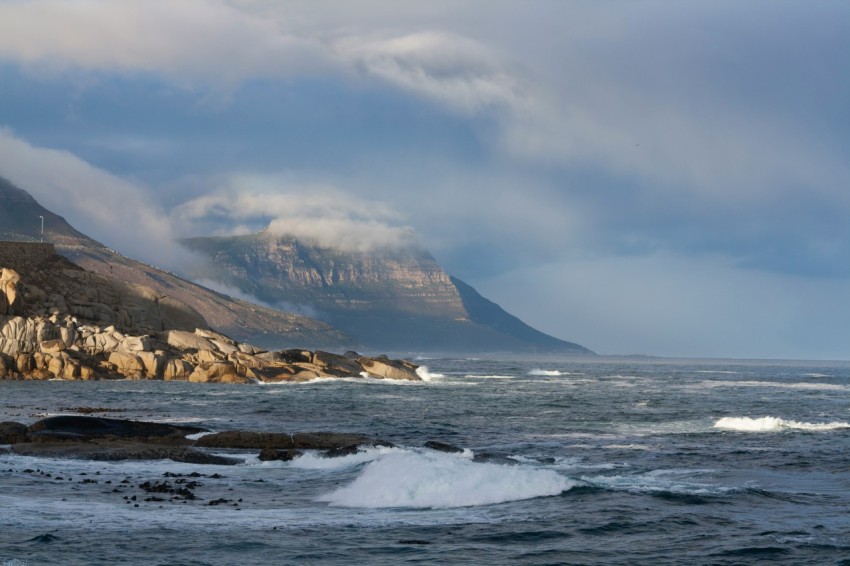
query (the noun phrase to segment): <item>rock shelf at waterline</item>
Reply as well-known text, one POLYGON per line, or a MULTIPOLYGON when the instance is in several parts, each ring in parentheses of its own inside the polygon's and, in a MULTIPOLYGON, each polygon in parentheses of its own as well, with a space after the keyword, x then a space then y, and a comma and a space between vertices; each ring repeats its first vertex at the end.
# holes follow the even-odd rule
MULTIPOLYGON (((303 382, 319 378, 367 378, 419 381, 418 366, 406 360, 392 360, 385 356, 369 357, 349 351, 344 354, 298 349, 267 351, 242 343, 209 329, 165 329, 140 335, 131 333, 135 329, 150 327, 138 322, 165 319, 138 307, 106 302, 107 291, 97 288, 85 290, 83 285, 69 285, 60 294, 52 287, 44 288, 23 282, 16 270, 0 269, 0 379, 31 380, 153 379, 213 383, 303 382), (97 321, 105 319, 124 323, 101 327, 97 321)), ((85 276, 85 272, 65 270, 64 274, 78 278, 85 276)))
POLYGON ((15 422, 0 422, 0 445, 10 445, 11 452, 23 456, 54 458, 70 458, 106 461, 133 460, 170 460, 191 464, 232 465, 240 463, 242 459, 207 452, 211 449, 258 450, 260 460, 290 460, 302 456, 302 450, 322 451, 322 456, 333 457, 349 455, 368 447, 393 447, 392 443, 360 434, 332 432, 311 432, 279 433, 244 431, 231 431, 213 432, 200 427, 151 422, 72 415, 62 415, 39 420, 29 426, 15 422))

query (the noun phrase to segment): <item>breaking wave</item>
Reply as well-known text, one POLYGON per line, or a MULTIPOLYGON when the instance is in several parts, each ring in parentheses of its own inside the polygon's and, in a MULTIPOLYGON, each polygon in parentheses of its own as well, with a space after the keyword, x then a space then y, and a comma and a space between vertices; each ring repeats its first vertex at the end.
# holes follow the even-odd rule
POLYGON ((554 471, 537 469, 524 466, 506 466, 489 463, 476 463, 463 456, 438 453, 422 453, 410 451, 396 451, 384 455, 370 462, 352 483, 320 498, 334 506, 366 508, 451 508, 487 505, 557 495, 578 485, 554 471))
POLYGON ((416 373, 423 381, 428 382, 437 379, 441 379, 445 377, 443 374, 435 373, 430 372, 427 366, 422 365, 416 369, 416 373))
POLYGON ((785 420, 780 418, 767 416, 759 418, 741 417, 725 417, 720 419, 714 424, 714 428, 747 432, 771 432, 785 430, 825 431, 850 428, 850 423, 837 421, 828 423, 811 423, 785 420))
POLYGON ((535 376, 560 376, 565 374, 557 370, 547 370, 536 368, 528 372, 528 375, 535 376))

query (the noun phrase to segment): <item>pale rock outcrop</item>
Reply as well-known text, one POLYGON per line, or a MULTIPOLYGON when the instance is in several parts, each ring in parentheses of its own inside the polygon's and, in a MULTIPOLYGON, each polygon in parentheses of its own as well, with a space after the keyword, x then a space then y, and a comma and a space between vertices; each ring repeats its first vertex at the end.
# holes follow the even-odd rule
POLYGON ((345 356, 322 351, 316 351, 312 357, 312 364, 326 373, 340 377, 360 377, 364 368, 354 360, 345 357, 345 356))
POLYGON ((117 372, 125 377, 139 379, 145 375, 146 368, 139 356, 131 353, 120 351, 111 352, 108 358, 108 362, 115 366, 117 372))
POLYGON ((3 268, 0 271, 0 315, 14 315, 23 313, 23 302, 19 287, 20 281, 20 276, 15 270, 3 268))
POLYGON ((368 358, 362 357, 357 360, 370 377, 381 379, 390 379, 420 381, 421 379, 416 373, 416 366, 409 362, 397 360, 391 360, 387 358, 368 358))
POLYGON ((228 362, 206 362, 199 364, 189 376, 188 381, 200 383, 215 382, 231 382, 233 376, 238 376, 237 371, 234 365, 228 362))
POLYGON ((0 379, 50 379, 85 380, 106 378, 179 380, 204 383, 302 382, 318 378, 370 376, 389 379, 419 379, 412 363, 381 358, 362 357, 352 351, 342 355, 322 351, 292 350, 269 352, 239 343, 222 334, 202 327, 192 332, 181 329, 167 329, 150 333, 136 333, 130 329, 145 325, 145 317, 124 305, 116 311, 117 317, 107 317, 97 304, 108 310, 115 304, 111 295, 117 293, 116 287, 101 288, 89 273, 71 270, 70 280, 81 282, 78 296, 46 291, 21 281, 9 270, 2 270, 4 282, 1 286, 6 314, 0 314, 0 379), (33 311, 10 315, 8 306, 22 304, 20 289, 25 289, 26 296, 38 301, 33 311), (78 315, 91 307, 86 318, 74 316, 73 308, 78 315), (109 322, 105 326, 97 323, 101 319, 109 322), (51 306, 48 313, 44 306, 48 302, 51 306))
POLYGON ((167 360, 167 359, 162 351, 155 352, 145 351, 136 352, 136 357, 143 363, 145 375, 148 379, 163 379, 164 370, 167 360))
POLYGON ((206 338, 191 332, 176 330, 169 330, 164 333, 167 344, 172 348, 183 351, 188 350, 215 350, 214 344, 206 338))
POLYGON ((47 354, 55 354, 60 352, 66 349, 66 345, 64 341, 60 339, 49 340, 41 341, 38 346, 40 353, 47 354))
POLYGON ((187 381, 190 374, 193 372, 194 368, 189 362, 182 359, 176 359, 172 358, 167 361, 163 373, 163 379, 167 381, 187 381))
POLYGON ((125 336, 120 343, 120 349, 130 352, 149 352, 151 349, 150 337, 146 336, 125 336))
POLYGON ((197 361, 200 363, 208 363, 220 361, 224 361, 226 359, 226 355, 224 353, 207 349, 202 349, 197 352, 197 361))

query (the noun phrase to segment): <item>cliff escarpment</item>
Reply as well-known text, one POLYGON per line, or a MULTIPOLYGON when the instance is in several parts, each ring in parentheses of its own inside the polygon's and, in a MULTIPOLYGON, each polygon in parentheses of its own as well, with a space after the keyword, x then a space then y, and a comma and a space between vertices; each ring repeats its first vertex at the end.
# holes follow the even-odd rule
POLYGON ((267 303, 284 303, 308 305, 320 311, 348 310, 361 313, 382 309, 452 318, 464 318, 465 312, 461 298, 450 278, 427 252, 421 249, 409 248, 367 252, 348 252, 309 245, 294 238, 262 232, 244 236, 183 239, 185 246, 210 258, 210 262, 196 268, 195 274, 235 286, 267 303))
POLYGON ((534 351, 586 354, 593 353, 581 346, 549 336, 532 328, 481 296, 470 286, 446 273, 428 252, 415 246, 392 247, 367 251, 351 251, 318 246, 287 236, 264 231, 251 235, 185 239, 182 244, 209 260, 193 269, 190 277, 213 281, 253 296, 264 303, 309 311, 344 332, 365 348, 422 351, 465 352, 534 351))

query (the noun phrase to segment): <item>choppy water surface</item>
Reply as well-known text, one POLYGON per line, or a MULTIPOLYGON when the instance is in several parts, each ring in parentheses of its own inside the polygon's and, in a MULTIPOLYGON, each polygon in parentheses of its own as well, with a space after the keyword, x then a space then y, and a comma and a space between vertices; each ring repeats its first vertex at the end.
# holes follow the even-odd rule
POLYGON ((359 379, 267 386, 221 385, 154 382, 0 382, 0 419, 28 423, 81 406, 113 409, 106 416, 197 424, 214 430, 243 429, 288 432, 318 430, 361 432, 389 440, 397 446, 334 459, 309 454, 292 462, 260 462, 255 453, 239 452, 245 463, 234 467, 196 466, 165 461, 107 463, 26 458, 0 453, 0 564, 234 564, 315 562, 333 564, 373 563, 610 564, 850 564, 850 363, 675 361, 647 359, 439 359, 428 359, 429 382, 395 383, 359 379), (141 482, 196 482, 197 501, 150 500, 141 482), (468 449, 462 454, 445 454, 422 448, 431 439, 468 449))

